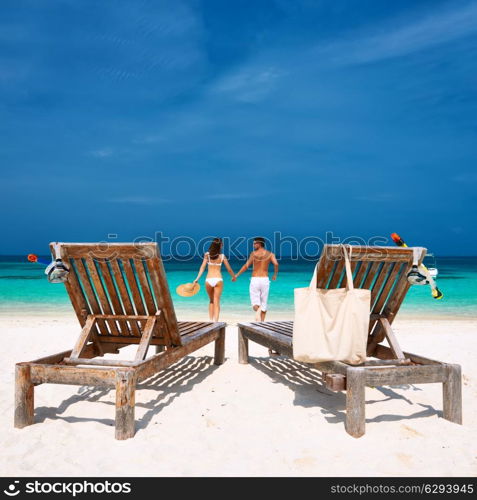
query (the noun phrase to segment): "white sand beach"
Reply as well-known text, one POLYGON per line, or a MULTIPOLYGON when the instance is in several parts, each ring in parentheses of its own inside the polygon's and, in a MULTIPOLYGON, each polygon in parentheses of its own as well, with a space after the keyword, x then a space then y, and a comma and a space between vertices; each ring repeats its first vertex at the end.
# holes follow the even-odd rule
POLYGON ((213 366, 213 343, 138 386, 136 397, 137 434, 133 439, 118 441, 114 439, 114 390, 62 385, 42 385, 35 389, 35 424, 21 430, 13 428, 14 364, 71 348, 79 332, 76 318, 68 315, 57 317, 32 317, 0 318, 2 345, 0 352, 0 475, 5 476, 123 476, 133 475, 170 476, 475 476, 477 472, 477 368, 477 322, 469 320, 396 320, 395 329, 404 350, 443 361, 462 364, 464 426, 453 424, 441 418, 442 394, 441 384, 415 385, 366 389, 366 435, 359 439, 351 438, 344 430, 345 393, 330 393, 322 386, 319 372, 286 358, 269 358, 266 348, 250 343, 251 364, 241 366, 237 360, 237 327, 229 322, 226 339, 226 362, 221 366, 213 366))

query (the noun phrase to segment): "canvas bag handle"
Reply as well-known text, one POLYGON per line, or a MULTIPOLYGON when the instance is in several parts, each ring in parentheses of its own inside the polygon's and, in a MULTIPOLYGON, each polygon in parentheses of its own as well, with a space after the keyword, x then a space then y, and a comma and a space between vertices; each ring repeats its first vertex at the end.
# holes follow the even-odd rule
POLYGON ((342 247, 345 259, 345 263, 347 282, 346 288, 349 290, 353 290, 354 288, 353 277, 351 269, 350 260, 350 259, 352 252, 352 248, 350 245, 349 248, 350 250, 349 255, 344 245, 342 245, 342 247))
MULTIPOLYGON (((353 278, 351 270, 350 259, 352 252, 352 248, 353 247, 349 246, 350 250, 349 256, 345 246, 346 245, 341 245, 343 252, 345 260, 345 265, 347 281, 347 286, 345 287, 349 290, 353 290, 354 288, 353 278)), ((317 271, 319 262, 317 262, 314 271, 309 287, 311 292, 316 287, 316 283, 317 271)))

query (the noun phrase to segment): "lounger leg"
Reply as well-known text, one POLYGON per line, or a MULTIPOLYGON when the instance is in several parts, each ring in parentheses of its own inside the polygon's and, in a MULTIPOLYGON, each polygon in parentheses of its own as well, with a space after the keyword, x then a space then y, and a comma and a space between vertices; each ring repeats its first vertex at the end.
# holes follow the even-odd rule
POLYGON ((358 368, 348 368, 346 372, 346 385, 347 389, 346 396, 346 418, 345 427, 347 432, 352 436, 358 438, 365 434, 365 370, 358 368))
POLYGON ((14 424, 15 428, 22 428, 34 423, 34 386, 31 381, 30 370, 30 366, 27 364, 17 364, 15 368, 15 401, 14 424))
POLYGON ((461 373, 461 369, 460 365, 449 365, 447 367, 447 379, 443 384, 443 418, 458 424, 462 424, 462 396, 461 373))
POLYGON ((119 440, 123 440, 134 437, 135 432, 135 422, 134 418, 135 402, 136 377, 134 370, 129 370, 127 371, 118 371, 116 377, 116 405, 115 428, 115 437, 119 440))
POLYGON ((224 363, 225 357, 225 328, 222 328, 219 333, 219 335, 216 341, 215 342, 215 351, 214 364, 216 365, 220 365, 224 363))
POLYGON ((239 326, 238 333, 238 349, 239 363, 244 364, 248 364, 249 360, 249 356, 248 351, 249 353, 248 344, 248 339, 244 336, 241 328, 239 326))

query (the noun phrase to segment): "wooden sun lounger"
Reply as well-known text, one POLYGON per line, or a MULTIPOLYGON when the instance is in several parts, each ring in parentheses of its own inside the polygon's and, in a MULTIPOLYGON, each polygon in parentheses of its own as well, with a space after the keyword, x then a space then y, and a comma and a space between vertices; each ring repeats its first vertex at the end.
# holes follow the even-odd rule
POLYGON ((163 266, 156 243, 119 243, 106 245, 83 243, 63 243, 60 247, 61 259, 70 268, 66 288, 82 329, 78 339, 73 349, 29 362, 16 364, 15 405, 14 425, 19 429, 34 423, 34 386, 45 383, 83 385, 116 388, 115 434, 117 439, 133 438, 135 431, 134 411, 136 384, 173 364, 185 356, 215 340, 215 365, 224 363, 225 333, 225 322, 177 322, 163 266), (134 360, 104 359, 104 353, 119 353, 121 348, 133 344, 138 346, 134 360), (156 353, 147 358, 149 346, 156 346, 156 353))
MULTIPOLYGON (((403 351, 400 346, 391 326, 410 286, 406 277, 412 265, 412 248, 352 246, 351 262, 354 286, 371 290, 371 305, 367 354, 370 359, 363 365, 354 366, 338 361, 318 363, 311 366, 321 371, 326 387, 333 391, 346 391, 346 418, 345 427, 350 436, 359 437, 365 433, 365 386, 374 387, 388 385, 438 383, 443 383, 443 418, 462 425, 461 365, 448 364, 403 351), (388 346, 381 344, 386 338, 388 346)), ((248 340, 253 341, 286 356, 293 357, 292 343, 293 321, 288 321, 239 323, 239 363, 248 363, 248 340)), ((317 288, 343 288, 346 284, 346 278, 340 245, 325 245, 318 267, 317 278, 317 288)))

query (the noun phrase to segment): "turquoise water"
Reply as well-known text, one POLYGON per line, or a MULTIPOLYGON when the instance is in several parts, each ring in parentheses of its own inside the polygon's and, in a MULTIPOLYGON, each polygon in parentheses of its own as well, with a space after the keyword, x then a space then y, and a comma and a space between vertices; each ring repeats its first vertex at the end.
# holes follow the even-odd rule
MULTIPOLYGON (((438 285, 444 294, 443 300, 432 299, 429 286, 412 286, 401 309, 401 314, 417 316, 455 316, 477 318, 477 257, 439 257, 436 262, 439 270, 438 285)), ((0 257, 0 314, 7 315, 12 313, 45 314, 63 313, 72 309, 63 284, 49 284, 44 273, 44 266, 27 262, 25 256, 19 257, 0 257)), ((306 261, 296 261, 284 258, 280 262, 280 271, 278 281, 272 282, 269 300, 270 311, 293 314, 293 288, 307 286, 312 275, 314 263, 306 261)), ((206 314, 208 302, 202 276, 200 293, 191 298, 180 297, 174 292, 178 284, 191 281, 195 278, 200 261, 184 262, 164 262, 174 303, 179 313, 189 310, 206 314)), ((250 272, 242 275, 235 283, 231 282, 228 273, 224 274, 225 284, 222 300, 222 316, 233 315, 250 314, 250 307, 248 291, 250 272)), ((244 261, 231 260, 233 270, 238 271, 244 261)))

